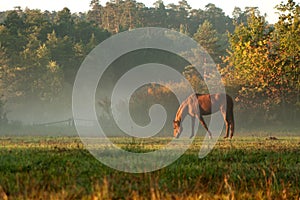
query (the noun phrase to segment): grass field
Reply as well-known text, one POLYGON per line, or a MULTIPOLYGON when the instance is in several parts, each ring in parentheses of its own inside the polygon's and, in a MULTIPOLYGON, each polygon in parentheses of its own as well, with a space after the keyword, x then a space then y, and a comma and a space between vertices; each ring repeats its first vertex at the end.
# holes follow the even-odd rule
MULTIPOLYGON (((296 199, 300 199, 300 137, 280 137, 276 140, 268 140, 256 137, 235 137, 232 141, 220 139, 211 153, 203 159, 197 158, 202 139, 197 137, 192 146, 183 156, 170 166, 151 173, 137 174, 131 174, 114 170, 102 164, 91 155, 83 146, 79 138, 73 137, 27 137, 0 137, 0 199, 296 199)), ((113 141, 129 150, 136 151, 136 149, 150 151, 159 148, 172 138, 160 138, 145 142, 141 139, 129 142, 121 138, 114 138, 113 141)))

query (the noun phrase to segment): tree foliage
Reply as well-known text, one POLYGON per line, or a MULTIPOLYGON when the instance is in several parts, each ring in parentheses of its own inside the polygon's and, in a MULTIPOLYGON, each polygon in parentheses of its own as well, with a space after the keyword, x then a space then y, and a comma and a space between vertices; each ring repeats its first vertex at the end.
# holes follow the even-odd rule
MULTIPOLYGON (((0 13, 0 92, 6 99, 11 98, 37 97, 44 100, 51 100, 62 91, 65 83, 73 83, 77 71, 86 55, 98 44, 114 34, 140 27, 163 27, 179 31, 194 38, 211 56, 220 68, 228 91, 236 96, 241 109, 254 109, 260 111, 268 111, 263 114, 270 118, 276 110, 281 110, 288 120, 287 112, 296 113, 300 106, 300 69, 299 65, 300 55, 300 15, 299 5, 292 0, 288 0, 276 6, 280 14, 277 24, 270 25, 256 7, 248 7, 243 10, 239 8, 233 8, 233 18, 226 16, 222 9, 213 4, 206 5, 204 9, 193 9, 186 0, 182 0, 175 4, 165 5, 162 0, 157 0, 152 8, 133 0, 110 0, 103 6, 99 0, 91 0, 90 9, 87 13, 73 13, 67 8, 54 12, 27 9, 23 10, 19 9, 0 13)), ((186 66, 184 74, 200 92, 205 90, 204 77, 197 76, 191 66, 186 66)), ((291 115, 295 118, 296 114, 291 115)))
MULTIPOLYGON (((145 5, 134 0, 125 0, 111 1, 107 2, 105 6, 101 5, 99 0, 91 0, 90 5, 91 9, 88 13, 73 14, 67 7, 57 12, 53 12, 27 9, 23 10, 19 8, 15 10, 6 12, 0 16, 5 16, 0 26, 0 37, 1 53, 5 54, 1 59, 1 89, 7 91, 5 95, 9 98, 16 97, 36 96, 42 99, 50 99, 57 95, 62 89, 64 82, 72 83, 80 64, 88 53, 98 44, 113 34, 134 28, 150 26, 164 27, 177 30, 189 35, 195 35, 195 39, 202 43, 206 39, 200 39, 209 31, 215 35, 224 33, 229 27, 217 31, 214 27, 219 27, 218 20, 230 22, 230 18, 226 16, 223 11, 211 3, 203 10, 196 10, 191 8, 187 1, 179 1, 178 4, 164 5, 163 1, 159 1, 155 2, 154 7, 145 7, 145 5), (216 20, 214 16, 218 16, 216 20)), ((212 38, 209 45, 203 44, 212 55, 216 49, 214 45, 216 38, 212 38)))
POLYGON ((276 110, 278 117, 284 117, 287 121, 296 116, 294 106, 299 104, 299 58, 300 54, 299 43, 299 33, 300 29, 299 22, 299 6, 295 4, 292 0, 289 0, 287 4, 282 3, 277 8, 281 13, 278 21, 274 26, 269 24, 265 21, 265 17, 260 15, 254 8, 247 19, 247 23, 236 24, 235 32, 229 36, 230 45, 229 56, 224 60, 229 64, 222 71, 228 86, 237 92, 239 101, 245 107, 257 110, 259 112, 263 110, 266 118, 273 116, 276 110), (288 116, 288 113, 295 113, 288 116))
POLYGON ((6 98, 35 97, 46 100, 50 100, 61 92, 64 82, 72 82, 78 69, 86 54, 100 42, 107 38, 110 34, 105 30, 97 28, 90 22, 82 19, 78 16, 74 17, 68 8, 65 8, 57 13, 43 12, 39 10, 33 10, 27 9, 23 11, 21 10, 7 11, 7 15, 0 27, 0 35, 1 57, 0 63, 1 79, 1 87, 2 93, 6 98))

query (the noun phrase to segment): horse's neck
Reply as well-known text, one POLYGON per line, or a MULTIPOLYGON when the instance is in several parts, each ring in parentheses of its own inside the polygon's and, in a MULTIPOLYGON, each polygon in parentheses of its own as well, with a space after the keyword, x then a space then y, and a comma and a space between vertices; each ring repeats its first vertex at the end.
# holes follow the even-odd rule
POLYGON ((181 121, 186 117, 187 113, 187 106, 186 104, 182 104, 179 108, 176 114, 176 119, 174 120, 178 121, 181 121))

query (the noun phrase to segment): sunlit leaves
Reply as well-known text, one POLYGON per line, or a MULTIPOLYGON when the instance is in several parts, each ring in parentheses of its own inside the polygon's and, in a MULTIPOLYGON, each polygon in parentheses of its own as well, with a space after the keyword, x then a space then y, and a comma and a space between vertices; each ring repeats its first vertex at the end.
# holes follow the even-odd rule
POLYGON ((283 113, 287 113, 287 104, 294 105, 299 101, 299 65, 300 53, 299 45, 300 41, 299 12, 299 6, 295 4, 292 0, 289 0, 287 4, 279 4, 278 9, 283 12, 274 27, 267 24, 262 16, 255 12, 248 16, 247 25, 241 24, 237 25, 234 33, 230 37, 230 48, 229 55, 225 60, 228 65, 222 72, 227 81, 227 85, 232 87, 234 85, 239 95, 239 99, 243 104, 253 108, 261 108, 267 111, 273 108, 280 107, 283 113))

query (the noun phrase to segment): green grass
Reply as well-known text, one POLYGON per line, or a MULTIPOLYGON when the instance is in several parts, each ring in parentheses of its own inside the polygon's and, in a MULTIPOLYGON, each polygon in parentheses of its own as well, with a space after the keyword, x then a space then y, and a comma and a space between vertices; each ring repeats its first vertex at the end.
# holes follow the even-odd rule
MULTIPOLYGON (((114 170, 102 164, 97 160, 85 149, 79 138, 73 137, 26 137, 0 137, 0 199, 232 199, 300 199, 300 137, 278 137, 278 140, 268 140, 256 137, 236 137, 232 140, 219 140, 211 153, 203 159, 198 159, 198 154, 202 140, 197 137, 189 150, 170 166, 151 173, 137 174, 131 174, 114 170)), ((160 148, 171 140, 171 138, 161 138, 148 140, 136 139, 112 138, 113 142, 125 149, 138 152, 151 151, 160 148)))

